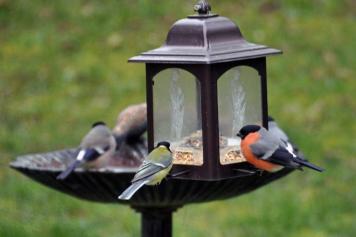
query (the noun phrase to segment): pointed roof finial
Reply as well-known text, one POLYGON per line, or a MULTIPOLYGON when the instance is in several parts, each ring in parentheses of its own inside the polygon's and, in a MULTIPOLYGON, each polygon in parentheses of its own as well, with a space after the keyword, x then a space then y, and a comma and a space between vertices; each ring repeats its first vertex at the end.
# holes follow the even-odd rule
POLYGON ((211 10, 211 6, 210 5, 207 1, 203 0, 200 0, 194 7, 194 11, 198 13, 200 15, 207 15, 209 14, 211 10))

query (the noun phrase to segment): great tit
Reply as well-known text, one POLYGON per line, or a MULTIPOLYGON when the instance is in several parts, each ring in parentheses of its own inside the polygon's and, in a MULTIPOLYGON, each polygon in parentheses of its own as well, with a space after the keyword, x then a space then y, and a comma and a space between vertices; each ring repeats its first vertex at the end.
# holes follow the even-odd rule
POLYGON ((173 162, 172 154, 170 148, 170 143, 166 142, 167 141, 163 141, 158 143, 156 147, 149 154, 145 159, 139 168, 132 181, 131 180, 131 184, 118 198, 122 200, 128 200, 144 185, 154 185, 158 184, 167 176, 170 171, 172 167, 172 160, 173 162))

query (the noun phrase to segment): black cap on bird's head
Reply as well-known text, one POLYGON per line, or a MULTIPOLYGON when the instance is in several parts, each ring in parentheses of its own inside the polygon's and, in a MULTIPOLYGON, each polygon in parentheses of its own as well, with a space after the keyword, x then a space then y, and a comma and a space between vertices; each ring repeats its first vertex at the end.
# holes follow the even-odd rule
POLYGON ((156 146, 156 148, 160 146, 164 146, 170 151, 171 151, 170 148, 170 143, 166 141, 160 141, 162 142, 158 142, 156 146))
POLYGON ((106 126, 106 123, 101 121, 97 121, 99 122, 96 122, 92 124, 92 128, 93 128, 100 125, 106 126))
POLYGON ((261 126, 257 125, 247 125, 243 127, 242 127, 237 135, 239 137, 242 139, 243 139, 249 134, 254 132, 258 132, 261 128, 261 126))

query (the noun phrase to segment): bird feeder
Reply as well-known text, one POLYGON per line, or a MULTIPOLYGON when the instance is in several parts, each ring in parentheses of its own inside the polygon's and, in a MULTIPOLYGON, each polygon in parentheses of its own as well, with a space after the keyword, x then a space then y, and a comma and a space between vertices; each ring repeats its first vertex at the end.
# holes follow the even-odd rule
POLYGON ((178 21, 173 25, 168 33, 165 44, 161 47, 141 54, 130 59, 129 62, 142 62, 146 64, 146 75, 148 130, 148 148, 150 152, 158 141, 170 141, 174 162, 174 172, 181 172, 180 178, 184 179, 205 180, 220 180, 236 176, 236 171, 244 161, 239 149, 240 139, 235 135, 244 124, 258 124, 267 128, 268 120, 266 59, 268 55, 278 54, 282 51, 262 45, 251 43, 245 40, 238 26, 227 18, 211 13, 211 7, 207 2, 201 1, 194 7, 196 14, 178 21))
POLYGON ((253 166, 248 164, 241 155, 239 145, 240 141, 236 134, 244 124, 258 124, 268 128, 266 56, 280 53, 279 50, 247 42, 236 25, 228 19, 211 13, 211 9, 205 0, 200 2, 194 7, 196 14, 176 22, 172 27, 163 46, 130 59, 131 62, 144 62, 146 66, 147 112, 147 147, 144 139, 140 139, 133 143, 125 143, 113 157, 110 165, 102 169, 77 169, 65 181, 55 179, 76 157, 76 149, 71 149, 39 154, 32 154, 19 157, 10 166, 46 186, 76 197, 97 202, 129 205, 142 214, 141 237, 172 237, 172 213, 178 208, 190 203, 199 203, 230 198, 250 192, 290 173, 292 169, 284 169, 275 173, 258 173, 253 166), (129 185, 138 167, 148 152, 152 150, 156 143, 163 140, 170 141, 173 153, 174 165, 170 175, 157 186, 143 186, 128 202, 116 199, 129 185))

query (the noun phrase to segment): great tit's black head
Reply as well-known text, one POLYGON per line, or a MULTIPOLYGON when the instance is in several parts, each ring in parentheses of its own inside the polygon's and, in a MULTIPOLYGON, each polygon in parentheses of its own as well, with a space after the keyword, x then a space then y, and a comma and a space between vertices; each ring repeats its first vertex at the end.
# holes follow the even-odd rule
POLYGON ((92 124, 92 128, 93 128, 100 125, 106 126, 106 123, 102 122, 103 121, 100 121, 96 122, 92 124))
POLYGON ((248 134, 253 133, 259 131, 261 127, 258 125, 247 125, 243 127, 242 127, 237 135, 238 136, 242 139, 244 139, 248 134))
POLYGON ((162 142, 158 142, 156 146, 157 147, 161 146, 165 146, 169 151, 171 151, 170 148, 170 143, 166 141, 160 141, 162 142))

